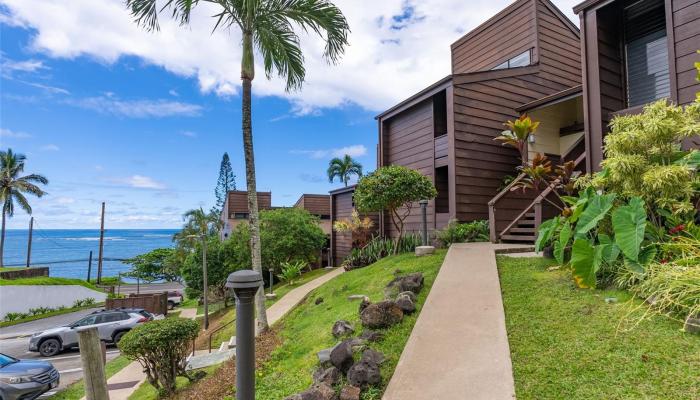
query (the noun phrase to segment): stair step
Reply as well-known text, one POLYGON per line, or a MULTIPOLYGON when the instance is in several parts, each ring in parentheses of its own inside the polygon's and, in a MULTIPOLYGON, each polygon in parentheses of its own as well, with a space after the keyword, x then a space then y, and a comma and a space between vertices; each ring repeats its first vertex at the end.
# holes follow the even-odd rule
POLYGON ((524 227, 520 226, 514 227, 509 230, 509 233, 525 233, 534 234, 535 232, 534 223, 533 226, 529 227, 524 227))
POLYGON ((534 228, 535 222, 534 220, 524 220, 520 219, 516 225, 518 227, 530 227, 534 228))
POLYGON ((236 347, 236 336, 232 336, 229 341, 228 344, 228 348, 231 349, 236 347))
POLYGON ((533 212, 528 212, 530 213, 526 213, 524 217, 526 219, 534 219, 535 217, 535 213, 533 212))
POLYGON ((534 235, 513 235, 508 234, 504 235, 501 235, 501 240, 513 241, 518 242, 534 242, 536 238, 535 237, 534 235))

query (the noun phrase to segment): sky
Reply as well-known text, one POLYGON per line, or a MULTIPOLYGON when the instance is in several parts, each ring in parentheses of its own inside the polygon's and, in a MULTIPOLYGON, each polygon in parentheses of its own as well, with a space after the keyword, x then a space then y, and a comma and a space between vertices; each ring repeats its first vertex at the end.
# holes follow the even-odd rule
MULTIPOLYGON (((189 26, 182 27, 162 15, 160 32, 147 32, 136 25, 121 0, 0 0, 0 147, 27 155, 25 173, 43 173, 49 180, 46 197, 30 199, 36 226, 41 229, 99 228, 100 202, 106 202, 106 227, 111 228, 179 228, 184 211, 201 206, 207 210, 215 204, 214 191, 223 152, 230 154, 238 189, 246 189, 241 133, 240 62, 240 33, 233 28, 212 32, 216 8, 206 3, 196 8, 189 26)), ((335 0, 351 25, 350 44, 338 65, 330 65, 322 58, 323 42, 313 35, 301 34, 307 74, 303 89, 288 94, 280 77, 266 78, 258 62, 253 88, 253 128, 258 191, 272 191, 273 206, 292 206, 302 193, 326 193, 342 184, 328 182, 325 172, 330 158, 350 154, 369 171, 376 167, 377 114, 450 73, 450 44, 511 3, 507 0, 335 0)), ((8 222, 9 229, 26 229, 30 217, 19 210, 8 222)), ((575 22, 572 8, 579 0, 554 0, 555 4, 575 22)))

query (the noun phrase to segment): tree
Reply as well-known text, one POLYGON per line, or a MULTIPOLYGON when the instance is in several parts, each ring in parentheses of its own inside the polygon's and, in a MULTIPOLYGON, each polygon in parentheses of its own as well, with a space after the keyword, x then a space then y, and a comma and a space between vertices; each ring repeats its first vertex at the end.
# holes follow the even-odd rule
POLYGON ((415 202, 422 200, 429 200, 437 197, 437 192, 431 180, 418 172, 402 166, 393 165, 383 167, 360 179, 354 193, 354 200, 357 210, 361 213, 387 211, 391 218, 392 222, 398 233, 396 240, 395 254, 398 250, 398 244, 403 236, 404 224, 405 219, 409 216, 415 202))
MULTIPOLYGON (((213 29, 238 27, 242 35, 241 77, 242 81, 242 127, 251 238, 250 242, 253 269, 262 273, 260 238, 251 115, 252 80, 255 76, 255 49, 262 56, 265 73, 269 79, 275 71, 281 77, 286 79, 286 89, 290 91, 301 88, 305 78, 304 61, 299 38, 294 29, 295 25, 304 32, 313 31, 325 41, 324 59, 335 64, 341 57, 348 42, 349 26, 342 12, 330 1, 322 0, 167 0, 163 6, 158 5, 158 0, 125 0, 138 24, 152 31, 159 29, 158 14, 167 10, 167 14, 184 25, 189 23, 192 9, 201 2, 213 3, 220 6, 220 11, 212 17, 217 18, 213 29)), ((258 325, 260 331, 268 329, 263 290, 258 292, 256 298, 258 325)))
POLYGON ((228 153, 224 152, 220 166, 220 171, 215 192, 216 198, 217 200, 215 208, 216 213, 220 214, 223 209, 229 191, 236 190, 235 176, 232 169, 228 153))
POLYGON ((332 159, 329 163, 327 173, 330 183, 332 183, 336 177, 347 187, 349 179, 352 175, 356 175, 358 178, 362 177, 362 165, 346 154, 342 159, 337 157, 332 159))
POLYGON ((43 175, 34 174, 19 176, 24 170, 26 157, 22 154, 13 153, 12 148, 6 151, 0 151, 0 201, 2 204, 2 225, 0 237, 0 267, 3 266, 4 245, 6 228, 6 217, 13 217, 15 209, 15 202, 28 214, 32 215, 32 209, 25 195, 30 194, 40 198, 47 193, 35 184, 48 184, 48 180, 43 175))
MULTIPOLYGON (((240 262, 241 257, 237 252, 234 243, 229 240, 221 241, 218 236, 212 235, 207 238, 207 271, 208 285, 210 290, 216 297, 226 299, 226 290, 225 285, 228 275, 234 271, 250 267, 251 265, 240 262)), ((187 284, 186 291, 188 297, 192 298, 197 297, 203 294, 203 273, 202 266, 203 248, 200 240, 194 244, 192 251, 187 256, 181 269, 182 276, 187 284)))
POLYGON ((181 282, 182 280, 180 273, 180 263, 177 257, 176 249, 168 248, 159 248, 151 251, 123 261, 123 263, 132 265, 130 276, 136 277, 148 282, 159 280, 163 280, 169 282, 181 282))

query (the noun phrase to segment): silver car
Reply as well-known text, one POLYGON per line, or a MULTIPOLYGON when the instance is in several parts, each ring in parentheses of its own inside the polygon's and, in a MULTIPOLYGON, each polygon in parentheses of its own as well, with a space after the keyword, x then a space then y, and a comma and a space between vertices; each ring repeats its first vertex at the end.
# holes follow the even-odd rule
POLYGON ((50 357, 61 351, 78 346, 78 328, 89 327, 97 327, 101 341, 117 344, 126 333, 136 326, 149 321, 149 317, 141 309, 105 310, 97 311, 69 325, 53 328, 32 334, 29 344, 29 351, 38 352, 43 356, 50 357))
POLYGON ((35 399, 44 393, 58 386, 59 382, 59 373, 50 362, 35 360, 20 360, 10 356, 0 353, 0 400, 30 400, 35 399))

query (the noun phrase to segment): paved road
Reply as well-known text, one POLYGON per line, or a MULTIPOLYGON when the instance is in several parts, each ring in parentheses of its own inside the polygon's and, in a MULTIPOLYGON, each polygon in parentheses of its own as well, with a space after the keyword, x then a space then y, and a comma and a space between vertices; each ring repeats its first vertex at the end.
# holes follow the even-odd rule
POLYGON ((165 291, 184 291, 184 285, 174 282, 169 283, 165 283, 143 284, 138 285, 134 284, 124 284, 119 287, 115 287, 115 291, 120 291, 118 292, 122 294, 139 293, 157 293, 165 291))
MULTIPOLYGON (((0 352, 21 359, 38 359, 49 361, 59 370, 61 377, 59 389, 64 387, 82 378, 83 376, 81 366, 80 356, 77 349, 67 351, 50 358, 41 357, 38 353, 28 352, 29 337, 33 333, 38 332, 53 327, 67 325, 98 309, 99 308, 93 308, 51 317, 16 325, 8 327, 0 328, 0 352)), ((116 357, 119 353, 115 347, 108 347, 107 352, 107 359, 110 360, 116 357)))

